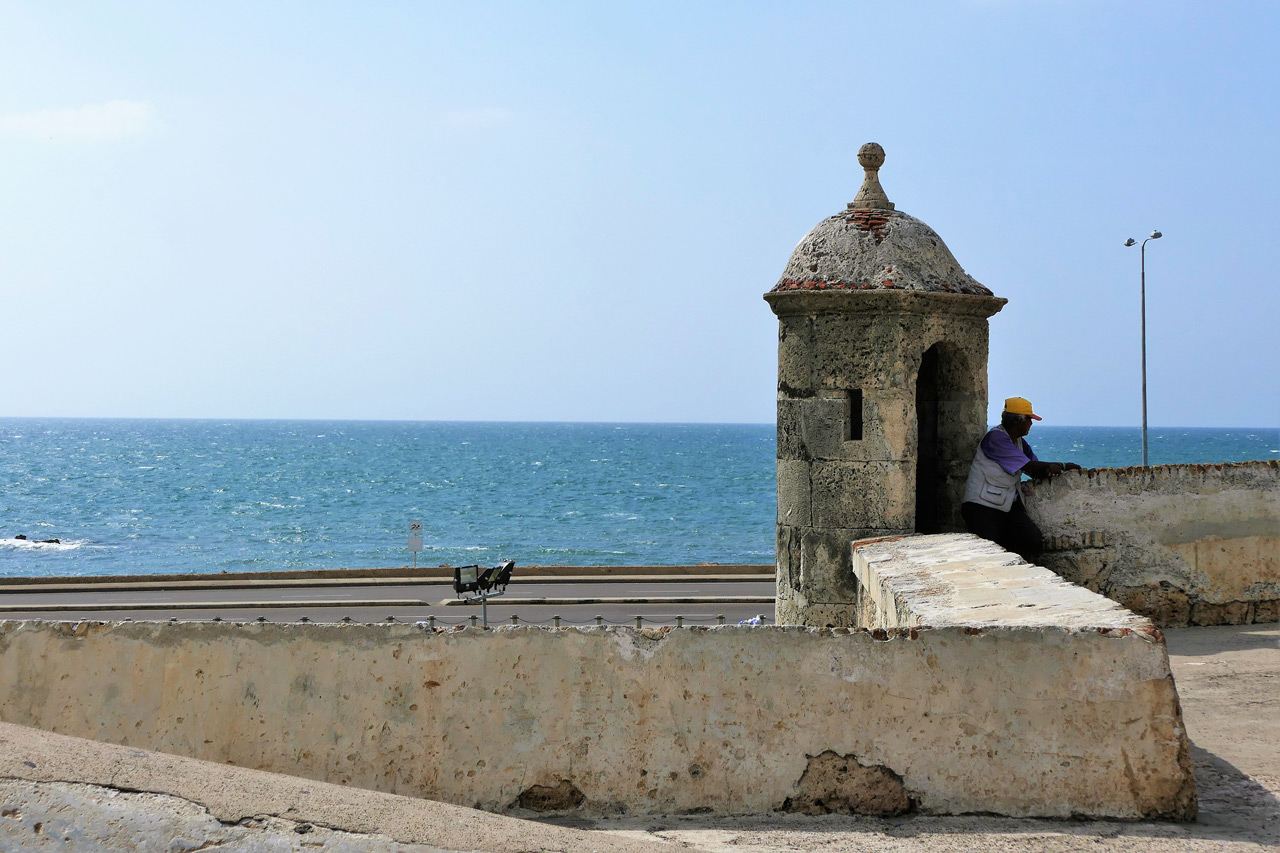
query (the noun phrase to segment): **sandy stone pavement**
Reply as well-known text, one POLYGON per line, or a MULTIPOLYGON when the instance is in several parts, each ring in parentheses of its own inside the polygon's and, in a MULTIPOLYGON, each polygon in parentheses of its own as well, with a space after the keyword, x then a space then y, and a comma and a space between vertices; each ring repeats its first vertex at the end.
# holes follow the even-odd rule
POLYGON ((62 736, 0 723, 0 851, 296 851, 315 850, 363 852, 493 851, 497 853, 680 850, 713 853, 781 851, 1192 851, 1280 850, 1280 625, 1171 629, 1166 635, 1193 749, 1200 804, 1199 818, 1191 823, 1021 820, 984 816, 871 818, 834 815, 812 817, 793 814, 730 818, 711 815, 531 821, 434 802, 367 791, 62 736))

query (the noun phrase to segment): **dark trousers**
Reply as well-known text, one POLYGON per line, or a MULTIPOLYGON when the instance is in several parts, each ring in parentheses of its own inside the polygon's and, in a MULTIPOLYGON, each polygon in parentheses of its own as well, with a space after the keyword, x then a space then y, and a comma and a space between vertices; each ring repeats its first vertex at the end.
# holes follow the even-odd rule
POLYGON ((1040 530, 1029 517, 1021 500, 1017 498, 1007 512, 973 502, 964 502, 961 507, 961 514, 970 533, 994 542, 1004 548, 1020 555, 1028 562, 1035 563, 1043 548, 1043 538, 1040 530))

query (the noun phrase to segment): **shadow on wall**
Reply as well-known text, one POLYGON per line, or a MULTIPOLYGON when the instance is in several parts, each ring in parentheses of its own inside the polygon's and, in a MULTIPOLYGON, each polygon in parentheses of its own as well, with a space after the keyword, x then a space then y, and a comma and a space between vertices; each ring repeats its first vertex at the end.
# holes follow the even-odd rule
POLYGON ((1044 533, 1046 549, 1040 562, 1066 579, 1104 595, 1164 627, 1280 622, 1280 460, 1255 462, 1100 469, 1068 473, 1052 480, 1023 483, 1023 494, 1029 513, 1044 533))
MULTIPOLYGON (((958 849, 1031 849, 1034 839, 1050 837, 1069 848, 1103 845, 1102 850, 1127 849, 1130 843, 1144 850, 1149 839, 1175 847, 1180 842, 1256 843, 1270 848, 1274 843, 1274 825, 1280 818, 1280 804, 1268 790, 1217 755, 1192 747, 1196 778, 1204 804, 1196 821, 1174 824, 1168 822, 1076 820, 1067 822, 1036 819, 1015 819, 986 815, 951 817, 911 813, 890 818, 824 818, 821 823, 796 824, 790 815, 763 815, 730 823, 741 837, 763 840, 801 828, 808 833, 823 833, 823 840, 834 849, 879 849, 887 846, 886 839, 913 839, 925 836, 947 836, 958 849)), ((719 815, 682 815, 644 818, 644 828, 651 833, 724 831, 727 819, 719 815)), ((544 823, 603 831, 634 829, 637 817, 615 819, 543 818, 544 823)))

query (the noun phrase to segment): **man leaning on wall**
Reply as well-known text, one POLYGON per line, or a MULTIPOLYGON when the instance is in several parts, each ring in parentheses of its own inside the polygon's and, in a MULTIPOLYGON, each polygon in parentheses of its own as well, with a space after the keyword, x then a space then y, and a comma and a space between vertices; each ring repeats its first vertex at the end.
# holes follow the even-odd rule
POLYGON ((1033 411, 1032 404, 1023 397, 1006 398, 1000 425, 989 430, 979 444, 969 473, 961 514, 969 532, 993 542, 1033 563, 1038 559, 1043 546, 1042 533, 1027 514, 1018 489, 1022 474, 1038 479, 1056 476, 1065 470, 1080 469, 1076 463, 1048 462, 1040 461, 1025 438, 1034 420, 1042 420, 1033 411))

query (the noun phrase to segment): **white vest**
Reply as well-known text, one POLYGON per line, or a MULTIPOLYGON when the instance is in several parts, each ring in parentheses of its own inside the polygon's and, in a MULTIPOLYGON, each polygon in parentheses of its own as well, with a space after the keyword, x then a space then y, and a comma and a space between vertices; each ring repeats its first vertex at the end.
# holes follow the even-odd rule
MULTIPOLYGON (((1009 511, 1018 492, 1018 485, 1021 479, 1021 473, 1008 474, 996 461, 991 459, 982 451, 980 443, 969 473, 963 502, 970 502, 995 508, 1002 511, 1009 511)), ((1014 444, 1025 452, 1023 440, 1019 438, 1014 440, 1014 444)))

